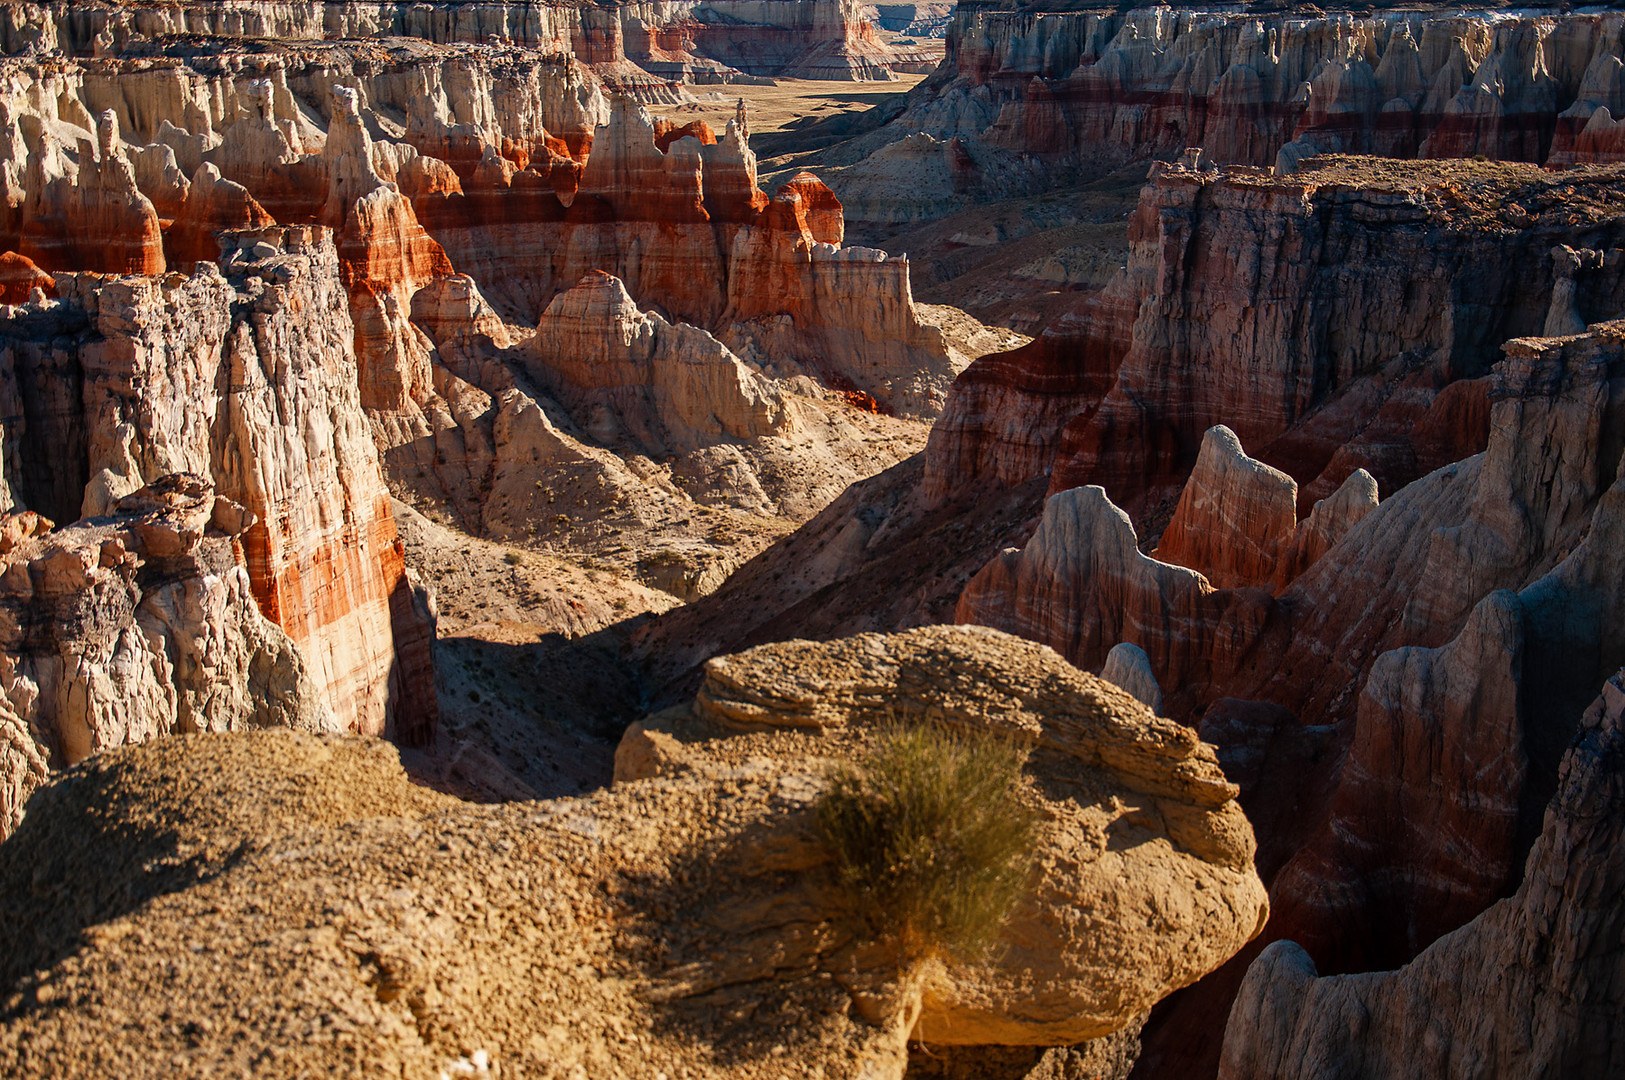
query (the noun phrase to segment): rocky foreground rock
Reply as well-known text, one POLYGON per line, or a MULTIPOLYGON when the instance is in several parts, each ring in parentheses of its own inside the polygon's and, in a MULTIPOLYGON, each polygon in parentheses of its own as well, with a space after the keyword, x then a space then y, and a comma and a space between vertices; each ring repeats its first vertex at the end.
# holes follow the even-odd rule
POLYGON ((20 830, 0 848, 0 1058, 9 1072, 61 1075, 211 1075, 222 1069, 277 1076, 314 1070, 463 1075, 780 1075, 786 1067, 827 1076, 901 1077, 909 1033, 933 1043, 1073 1044, 1127 1027, 1161 995, 1202 975, 1256 933, 1266 913, 1250 829, 1208 747, 1115 688, 1071 668, 1050 650, 981 628, 938 628, 827 643, 790 642, 715 661, 694 704, 650 718, 622 741, 615 787, 583 798, 479 808, 408 785, 388 744, 277 732, 178 738, 96 756, 38 794, 20 830), (879 725, 901 722, 1001 733, 1033 747, 1022 796, 1042 811, 1036 876, 986 964, 899 973, 883 951, 848 931, 810 816, 831 761, 859 755, 879 725))

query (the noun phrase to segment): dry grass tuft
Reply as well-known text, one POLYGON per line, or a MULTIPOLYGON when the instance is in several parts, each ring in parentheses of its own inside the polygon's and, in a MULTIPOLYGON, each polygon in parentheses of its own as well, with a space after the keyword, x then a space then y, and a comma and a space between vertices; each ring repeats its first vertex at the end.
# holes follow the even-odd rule
POLYGON ((838 766, 818 807, 819 833, 833 855, 838 884, 847 892, 852 916, 858 927, 894 949, 906 966, 934 956, 961 963, 983 958, 1030 879, 1038 823, 1036 814, 1016 795, 1027 751, 1001 738, 955 734, 933 725, 886 730, 861 766, 838 766))

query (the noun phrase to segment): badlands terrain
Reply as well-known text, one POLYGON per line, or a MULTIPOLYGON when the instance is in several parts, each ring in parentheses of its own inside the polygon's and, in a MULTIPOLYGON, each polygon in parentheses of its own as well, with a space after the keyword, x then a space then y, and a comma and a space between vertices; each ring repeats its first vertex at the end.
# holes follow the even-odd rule
POLYGON ((1625 484, 1625 14, 1580 5, 927 3, 761 0, 662 3, 0 0, 0 1075, 773 1078, 1607 1077, 1625 1062, 1625 484), (1024 754, 1007 800, 1033 823, 1015 894, 984 953, 904 953, 854 901, 827 826, 829 800, 907 731, 1024 754))

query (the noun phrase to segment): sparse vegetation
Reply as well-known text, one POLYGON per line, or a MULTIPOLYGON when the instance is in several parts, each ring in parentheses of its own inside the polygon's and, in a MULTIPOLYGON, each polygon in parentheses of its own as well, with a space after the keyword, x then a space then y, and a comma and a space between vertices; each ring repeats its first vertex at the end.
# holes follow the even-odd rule
POLYGON ((913 964, 933 956, 966 963, 986 955, 1009 911, 1028 885, 1037 830, 1037 816, 1017 795, 1026 751, 1003 739, 952 733, 934 725, 885 730, 861 765, 838 765, 816 810, 820 836, 833 855, 837 882, 848 894, 851 917, 858 927, 895 950, 901 963, 913 964))

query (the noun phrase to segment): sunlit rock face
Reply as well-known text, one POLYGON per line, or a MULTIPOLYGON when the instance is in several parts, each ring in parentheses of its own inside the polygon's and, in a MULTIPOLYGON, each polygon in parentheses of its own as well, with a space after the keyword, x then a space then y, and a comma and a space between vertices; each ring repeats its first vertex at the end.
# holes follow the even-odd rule
POLYGON ((1560 164, 1618 161, 1623 17, 1616 13, 1571 14, 1385 11, 1312 15, 1169 9, 1044 13, 962 5, 948 33, 946 60, 900 117, 841 151, 839 164, 870 157, 836 191, 856 204, 862 187, 864 221, 909 221, 921 187, 941 187, 946 203, 931 216, 983 199, 1097 177, 1129 162, 1171 157, 1196 146, 1213 162, 1289 170, 1316 153, 1356 153, 1408 158, 1473 158, 1560 164), (915 159, 906 170, 881 160, 892 148, 924 137, 958 150, 915 159))
POLYGON ((171 472, 200 474, 247 515, 236 540, 247 584, 262 613, 300 649, 323 708, 345 729, 421 741, 433 732, 435 710, 429 654, 433 625, 408 580, 360 396, 352 326, 337 250, 325 229, 270 229, 238 235, 241 245, 224 264, 204 263, 190 276, 105 278, 84 274, 57 275, 58 299, 11 309, 2 332, 9 384, 20 397, 5 431, 12 503, 64 522, 107 514, 129 493, 171 472))

